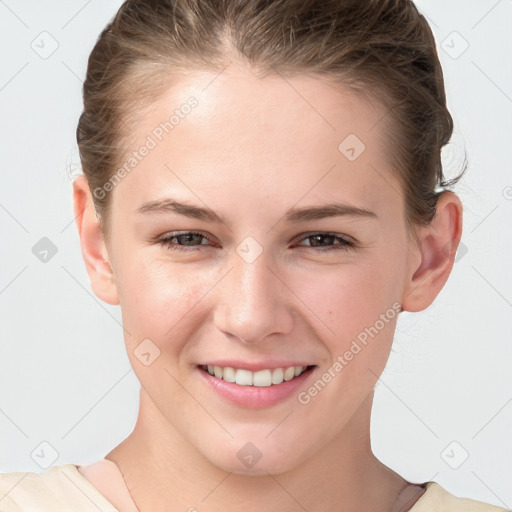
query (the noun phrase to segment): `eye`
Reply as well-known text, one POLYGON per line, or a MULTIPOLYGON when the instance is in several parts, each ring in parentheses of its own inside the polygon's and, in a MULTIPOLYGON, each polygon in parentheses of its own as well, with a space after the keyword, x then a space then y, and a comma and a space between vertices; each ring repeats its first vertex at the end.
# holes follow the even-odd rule
MULTIPOLYGON (((347 251, 356 247, 356 243, 347 237, 335 233, 323 232, 315 232, 302 237, 297 241, 306 240, 310 240, 310 243, 305 245, 298 245, 301 247, 306 247, 316 252, 325 252, 335 250, 343 250, 347 251), (331 244, 337 240, 339 241, 333 245, 322 245, 326 242, 331 244)), ((174 232, 157 239, 157 243, 173 251, 182 251, 189 252, 198 250, 196 246, 211 244, 205 243, 201 243, 201 239, 212 242, 212 239, 204 233, 191 231, 187 232, 174 232), (198 244, 193 242, 199 242, 198 244)))
POLYGON ((356 246, 355 242, 342 235, 326 232, 309 233, 298 240, 306 240, 310 239, 310 243, 307 246, 301 245, 301 247, 307 247, 317 252, 326 252, 336 250, 346 250, 354 249, 356 246), (332 242, 336 240, 340 242, 333 245, 324 246, 321 242, 332 242))
MULTIPOLYGON (((197 241, 202 238, 206 240, 213 241, 203 233, 199 232, 174 232, 176 233, 171 233, 157 240, 159 244, 171 250, 178 251, 184 251, 188 252, 197 250, 193 244, 194 240, 197 241), (175 244, 174 240, 179 241, 175 244), (183 247, 185 247, 192 247, 189 249, 183 247)), ((200 244, 198 245, 209 245, 207 244, 200 244)))

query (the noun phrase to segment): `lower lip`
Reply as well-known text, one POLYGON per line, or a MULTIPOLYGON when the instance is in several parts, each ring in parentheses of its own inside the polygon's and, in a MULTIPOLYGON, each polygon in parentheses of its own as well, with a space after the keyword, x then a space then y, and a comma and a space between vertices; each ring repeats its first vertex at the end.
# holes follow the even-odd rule
POLYGON ((313 373, 315 366, 309 368, 298 376, 288 381, 284 381, 280 384, 263 387, 253 386, 244 386, 225 381, 212 375, 198 367, 196 369, 200 376, 205 381, 207 385, 227 401, 241 407, 252 409, 259 409, 272 406, 284 401, 293 395, 297 394, 298 390, 313 373))

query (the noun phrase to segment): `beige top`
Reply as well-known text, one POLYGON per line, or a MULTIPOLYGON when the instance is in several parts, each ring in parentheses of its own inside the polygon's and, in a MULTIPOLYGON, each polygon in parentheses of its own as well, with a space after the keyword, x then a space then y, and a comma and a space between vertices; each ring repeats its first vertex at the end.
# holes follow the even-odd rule
MULTIPOLYGON (((124 480, 117 466, 113 461, 103 459, 87 466, 68 464, 51 467, 41 473, 23 472, 0 473, 0 512, 93 512, 137 512, 137 508, 129 493, 124 480)), ((447 492, 442 486, 435 482, 425 482, 426 491, 417 499, 411 494, 411 502, 415 502, 411 508, 402 510, 410 512, 512 512, 506 509, 467 498, 459 498, 447 492)), ((411 490, 417 497, 417 486, 411 486, 411 490)))

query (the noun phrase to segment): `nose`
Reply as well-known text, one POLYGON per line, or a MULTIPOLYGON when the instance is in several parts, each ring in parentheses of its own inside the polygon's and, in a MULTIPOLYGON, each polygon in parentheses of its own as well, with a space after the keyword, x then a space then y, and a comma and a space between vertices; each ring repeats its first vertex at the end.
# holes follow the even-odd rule
POLYGON ((222 282, 214 317, 216 327, 227 335, 237 337, 242 343, 251 344, 262 341, 270 335, 286 334, 291 331, 293 323, 293 306, 292 302, 293 294, 288 287, 285 280, 274 267, 264 251, 255 261, 248 263, 236 255, 233 261, 232 269, 222 282))

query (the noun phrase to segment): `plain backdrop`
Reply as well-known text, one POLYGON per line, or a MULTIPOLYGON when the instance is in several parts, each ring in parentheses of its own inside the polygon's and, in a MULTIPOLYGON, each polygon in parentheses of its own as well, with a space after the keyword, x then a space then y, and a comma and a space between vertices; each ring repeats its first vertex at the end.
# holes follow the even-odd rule
MULTIPOLYGON (((42 471, 46 466, 70 463, 85 464, 101 458, 131 432, 137 416, 139 385, 125 352, 119 308, 104 303, 92 294, 80 249, 72 207, 72 178, 81 172, 74 133, 81 108, 81 89, 87 58, 101 30, 118 9, 121 0, 0 0, 0 176, 0 262, 0 471, 42 471), (48 252, 42 262, 41 247, 48 252)), ((462 244, 450 279, 433 305, 424 312, 401 315, 389 363, 377 385, 372 421, 372 447, 381 460, 411 482, 436 481, 452 492, 512 509, 512 321, 512 174, 510 168, 512 157, 512 0, 424 0, 416 2, 434 31, 445 76, 449 107, 456 123, 452 141, 442 152, 448 176, 458 173, 466 149, 469 161, 468 173, 456 189, 465 206, 462 244)))

